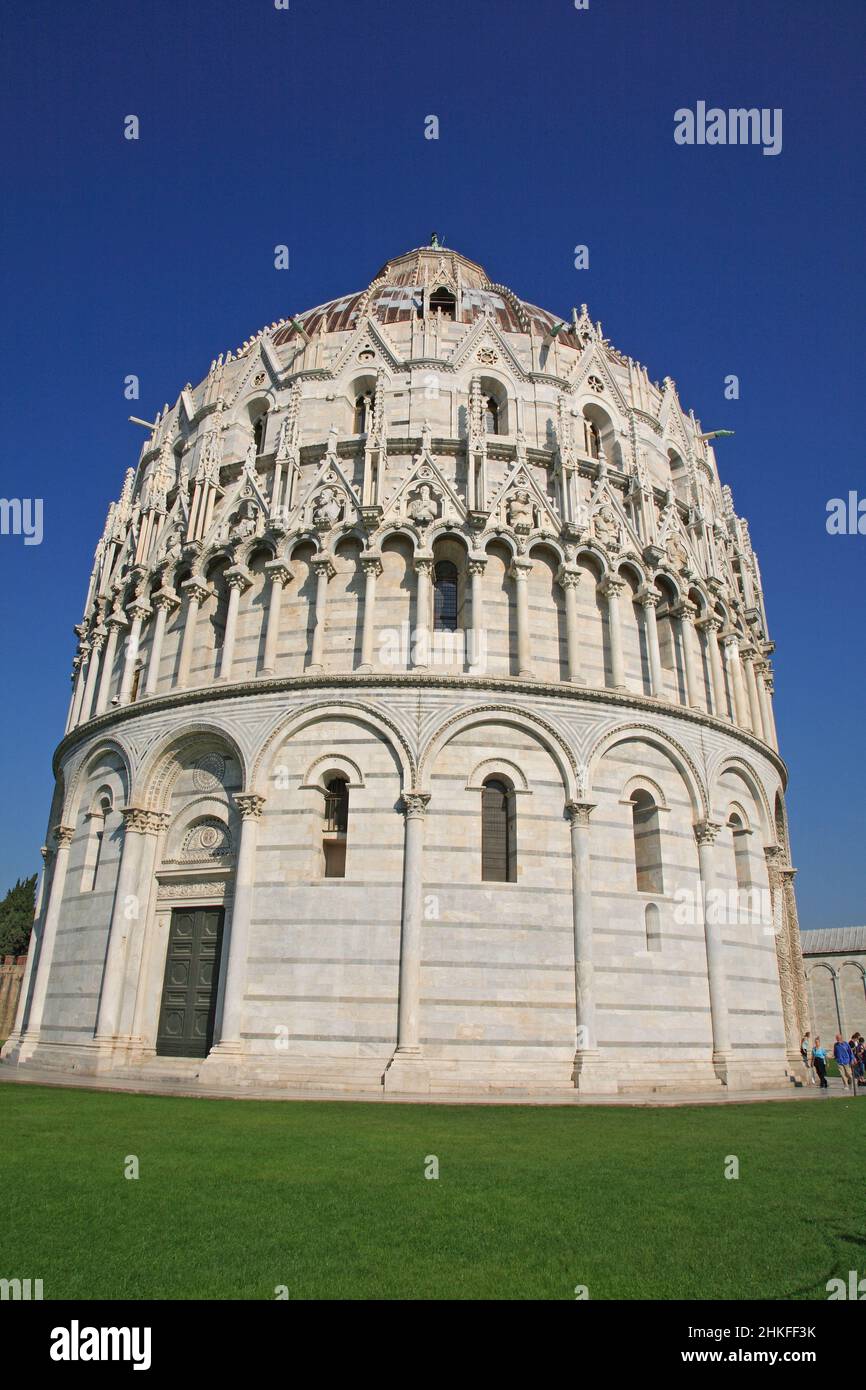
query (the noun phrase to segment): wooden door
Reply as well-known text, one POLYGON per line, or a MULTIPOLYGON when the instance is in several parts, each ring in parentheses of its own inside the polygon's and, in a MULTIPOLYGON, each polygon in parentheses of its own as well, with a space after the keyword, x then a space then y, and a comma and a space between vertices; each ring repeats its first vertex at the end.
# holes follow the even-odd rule
POLYGON ((223 908, 185 908, 173 910, 172 915, 157 1039, 157 1055, 205 1057, 212 1046, 224 916, 223 908))

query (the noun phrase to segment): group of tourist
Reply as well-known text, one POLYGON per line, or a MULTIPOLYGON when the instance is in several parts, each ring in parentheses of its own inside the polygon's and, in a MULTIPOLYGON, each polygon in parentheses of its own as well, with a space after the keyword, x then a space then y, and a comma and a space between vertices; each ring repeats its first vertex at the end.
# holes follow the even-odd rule
MULTIPOLYGON (((866 1041, 861 1033, 855 1031, 848 1042, 837 1032, 832 1051, 844 1089, 856 1095, 856 1087, 866 1085, 866 1041)), ((816 1035, 813 1043, 810 1032, 806 1032, 801 1041, 800 1051, 810 1084, 820 1084, 821 1088, 828 1089, 827 1072, 828 1056, 827 1049, 822 1045, 820 1037, 816 1035)))

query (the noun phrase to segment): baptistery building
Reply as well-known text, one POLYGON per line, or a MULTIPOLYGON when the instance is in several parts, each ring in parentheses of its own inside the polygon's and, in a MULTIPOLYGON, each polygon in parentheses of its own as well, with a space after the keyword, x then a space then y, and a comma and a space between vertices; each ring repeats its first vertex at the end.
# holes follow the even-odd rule
POLYGON ((368 287, 275 323, 219 357, 158 416, 106 519, 78 628, 68 725, 54 757, 56 780, 27 976, 3 1064, 230 1086, 426 1094, 615 1092, 789 1086, 799 1074, 798 1037, 809 1024, 784 806, 786 771, 776 743, 769 631, 757 558, 706 435, 675 389, 614 347, 584 306, 562 318, 536 307, 438 241, 388 261, 368 287))

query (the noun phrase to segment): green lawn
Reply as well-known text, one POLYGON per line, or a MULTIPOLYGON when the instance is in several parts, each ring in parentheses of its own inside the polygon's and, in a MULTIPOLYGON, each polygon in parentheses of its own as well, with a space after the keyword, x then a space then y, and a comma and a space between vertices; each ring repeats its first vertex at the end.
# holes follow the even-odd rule
POLYGON ((484 1107, 195 1100, 0 1084, 2 1223, 0 1227, 0 1277, 43 1278, 45 1298, 273 1298, 276 1286, 286 1284, 291 1298, 571 1299, 576 1285, 587 1285, 591 1298, 826 1298, 826 1280, 864 1265, 866 1201, 857 1171, 866 1121, 866 1099, 672 1109, 484 1107), (438 1156, 440 1179, 424 1179, 426 1155, 438 1156), (140 1178, 123 1178, 126 1155, 138 1156, 140 1178), (740 1179, 724 1179, 726 1156, 739 1158, 740 1179))

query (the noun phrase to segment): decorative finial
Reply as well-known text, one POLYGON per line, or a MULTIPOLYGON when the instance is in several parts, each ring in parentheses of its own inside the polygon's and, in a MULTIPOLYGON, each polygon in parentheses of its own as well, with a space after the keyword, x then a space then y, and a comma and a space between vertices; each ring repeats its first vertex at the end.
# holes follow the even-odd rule
POLYGON ((433 249, 441 249, 441 244, 438 237, 438 235, 435 231, 431 233, 430 247, 433 249))

